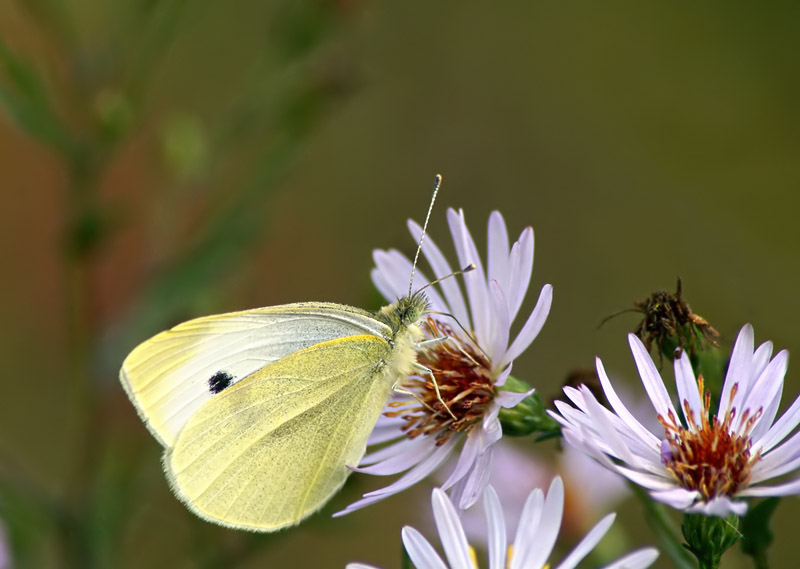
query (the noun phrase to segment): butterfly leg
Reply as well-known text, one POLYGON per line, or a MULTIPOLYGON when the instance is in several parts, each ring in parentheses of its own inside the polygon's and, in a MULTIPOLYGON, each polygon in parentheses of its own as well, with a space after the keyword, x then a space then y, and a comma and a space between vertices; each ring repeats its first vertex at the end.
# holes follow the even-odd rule
POLYGON ((457 418, 447 404, 446 404, 441 395, 438 383, 436 380, 432 370, 420 364, 415 362, 414 367, 425 374, 429 376, 432 382, 438 400, 447 411, 452 418, 457 421, 457 418))

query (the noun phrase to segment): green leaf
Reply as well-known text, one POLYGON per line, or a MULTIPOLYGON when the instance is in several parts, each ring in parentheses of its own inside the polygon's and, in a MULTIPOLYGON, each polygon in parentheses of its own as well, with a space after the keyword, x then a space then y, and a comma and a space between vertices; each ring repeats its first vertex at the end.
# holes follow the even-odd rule
POLYGON ((36 68, 13 53, 0 37, 0 67, 6 75, 0 82, 0 103, 19 127, 32 136, 49 145, 62 154, 72 154, 74 150, 73 142, 50 105, 48 91, 36 68))
POLYGON ((770 527, 771 518, 781 500, 775 496, 762 501, 748 511, 743 519, 740 527, 743 537, 741 544, 743 552, 747 555, 753 557, 757 567, 767 567, 767 551, 774 539, 774 535, 770 527))

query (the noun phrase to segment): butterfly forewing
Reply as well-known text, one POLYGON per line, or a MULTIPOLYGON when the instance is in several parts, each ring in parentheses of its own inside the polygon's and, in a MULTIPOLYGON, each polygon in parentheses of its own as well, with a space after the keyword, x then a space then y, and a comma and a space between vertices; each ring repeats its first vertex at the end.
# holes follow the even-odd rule
POLYGON ((195 511, 203 517, 232 527, 268 531, 295 524, 321 507, 341 487, 350 471, 347 467, 357 465, 364 453, 367 438, 390 393, 394 379, 385 364, 391 355, 391 347, 384 338, 373 335, 357 335, 321 343, 290 354, 214 396, 213 400, 195 411, 180 433, 172 450, 166 450, 165 464, 176 493, 195 511))
POLYGON ((389 337, 390 330, 369 313, 356 308, 330 303, 298 303, 193 319, 159 334, 140 345, 125 359, 120 374, 122 383, 145 423, 158 440, 167 448, 173 445, 180 431, 192 415, 216 394, 214 381, 219 379, 217 390, 228 389, 260 369, 290 354, 321 342, 361 334, 372 334, 382 338, 389 337))

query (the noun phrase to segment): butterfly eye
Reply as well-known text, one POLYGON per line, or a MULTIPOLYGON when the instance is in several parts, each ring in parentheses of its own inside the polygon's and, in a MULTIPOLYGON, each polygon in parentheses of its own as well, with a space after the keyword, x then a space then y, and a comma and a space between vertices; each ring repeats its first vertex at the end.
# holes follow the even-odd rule
POLYGON ((219 393, 231 385, 232 384, 234 377, 227 372, 221 370, 212 376, 208 381, 210 393, 214 394, 219 393))

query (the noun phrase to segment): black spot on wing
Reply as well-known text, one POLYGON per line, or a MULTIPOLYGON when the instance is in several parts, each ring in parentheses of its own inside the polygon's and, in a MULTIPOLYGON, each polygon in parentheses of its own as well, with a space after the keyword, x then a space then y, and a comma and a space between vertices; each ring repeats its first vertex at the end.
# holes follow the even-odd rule
POLYGON ((234 377, 227 372, 221 370, 212 376, 208 381, 210 391, 213 395, 219 393, 231 385, 232 384, 234 377))

